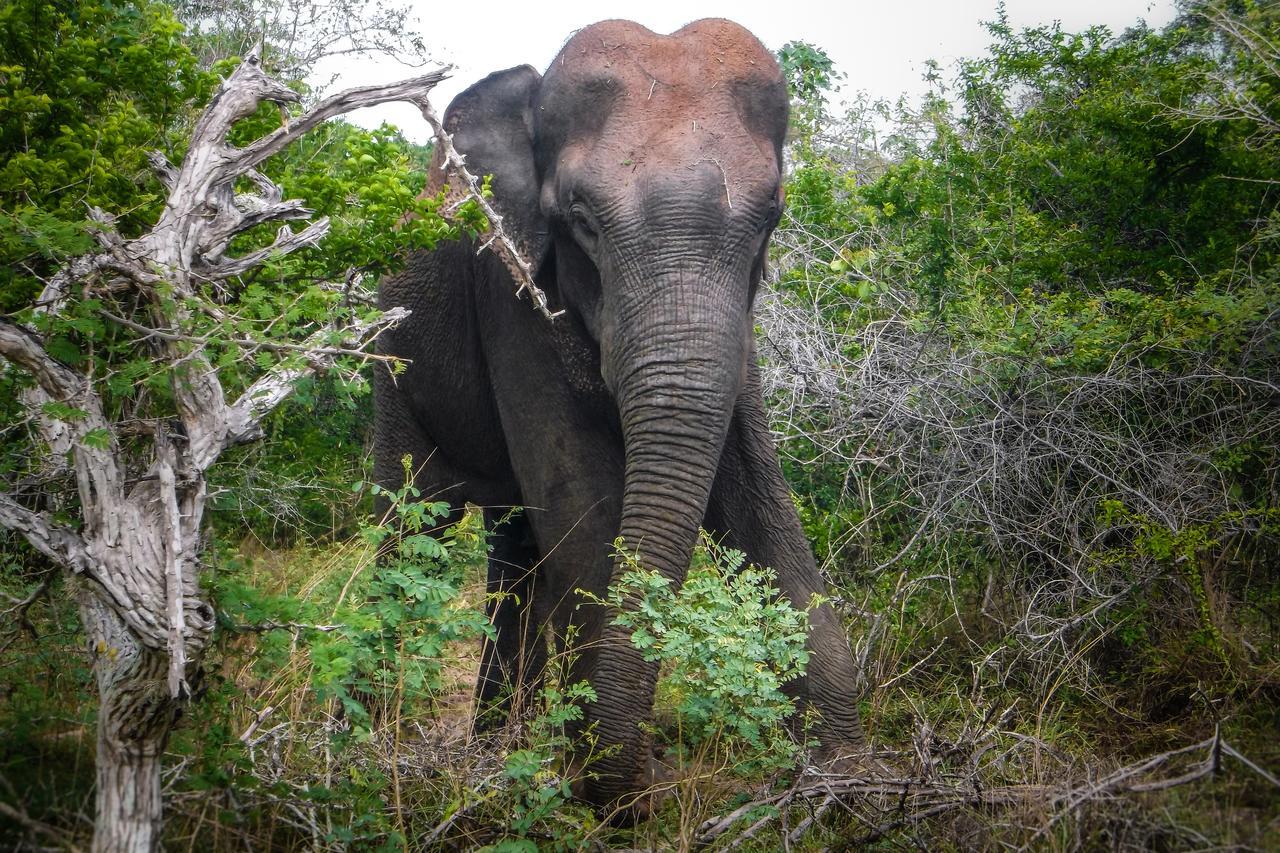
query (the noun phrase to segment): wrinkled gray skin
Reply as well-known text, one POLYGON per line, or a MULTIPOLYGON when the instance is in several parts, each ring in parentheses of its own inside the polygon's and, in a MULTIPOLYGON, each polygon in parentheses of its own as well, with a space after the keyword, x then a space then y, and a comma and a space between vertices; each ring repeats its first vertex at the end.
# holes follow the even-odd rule
MULTIPOLYGON (((747 31, 724 20, 702 20, 664 37, 630 22, 608 21, 580 30, 541 77, 528 65, 495 73, 456 97, 444 121, 473 173, 492 173, 496 204, 538 271, 538 281, 563 315, 550 323, 513 295, 513 277, 494 255, 462 240, 413 256, 404 272, 381 285, 381 306, 408 306, 413 317, 380 340, 381 352, 412 360, 406 372, 395 380, 380 369, 376 384, 376 477, 389 488, 401 485, 404 453, 421 466, 416 483, 427 495, 484 506, 494 533, 489 590, 514 592, 491 610, 498 641, 485 647, 478 695, 483 704, 501 703, 505 685, 534 683, 545 660, 545 626, 561 639, 571 623, 577 625, 578 669, 599 695, 585 710, 603 745, 621 747, 590 768, 600 776, 580 793, 602 807, 627 800, 653 778, 649 743, 639 724, 651 714, 656 673, 599 605, 578 606, 578 587, 602 596, 616 571, 610 552, 618 535, 645 565, 681 583, 701 524, 756 563, 776 569, 783 592, 802 609, 823 588, 770 442, 755 363, 751 304, 762 274, 767 242, 781 211, 780 164, 788 113, 787 89, 774 58, 747 31), (512 522, 497 523, 511 505, 526 507, 512 522)), ((864 741, 854 701, 855 671, 845 634, 832 608, 824 605, 811 614, 809 674, 786 688, 822 716, 817 735, 827 756, 857 752, 864 741)), ((440 188, 440 171, 434 167, 428 193, 440 188)))

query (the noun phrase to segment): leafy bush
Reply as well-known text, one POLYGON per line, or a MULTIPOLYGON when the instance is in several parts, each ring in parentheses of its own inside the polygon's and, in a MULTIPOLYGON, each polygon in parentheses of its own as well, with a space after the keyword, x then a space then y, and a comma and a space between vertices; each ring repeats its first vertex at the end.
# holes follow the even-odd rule
MULTIPOLYGON (((921 772, 967 754, 979 769, 983 738, 1003 739, 1001 766, 979 772, 984 784, 1060 784, 1082 772, 1223 732, 1245 744, 1259 766, 1277 758, 1274 740, 1263 733, 1274 715, 1279 542, 1274 521, 1280 502, 1280 415, 1275 396, 1280 370, 1277 132, 1280 17, 1275 4, 1193 2, 1167 28, 1069 33, 1056 26, 1016 30, 999 11, 987 55, 962 62, 951 79, 932 66, 932 92, 920 105, 857 105, 848 117, 824 116, 808 144, 793 146, 787 212, 773 245, 774 288, 760 304, 762 372, 802 520, 851 618, 857 657, 867 662, 872 736, 938 747, 921 772), (1057 768, 1018 757, 1024 737, 1056 750, 1057 768), (876 134, 863 133, 868 111, 885 117, 876 134)), ((1099 803, 1070 816, 1055 811, 1049 824, 1079 833, 1064 846, 1194 845, 1192 831, 1229 843, 1275 844, 1249 809, 1208 803, 1224 789, 1260 805, 1272 820, 1280 802, 1247 772, 1224 777, 1221 789, 1178 792, 1157 803, 1099 803)), ((955 835, 982 818, 969 814, 911 836, 930 846, 993 847, 1013 841, 1018 819, 1009 814, 987 834, 955 835)))
POLYGON ((0 312, 27 306, 61 260, 90 248, 88 206, 125 212, 117 226, 128 237, 153 222, 163 197, 146 161, 148 149, 159 149, 173 160, 185 142, 182 121, 191 102, 201 102, 210 95, 217 77, 199 68, 170 7, 157 1, 123 4, 93 0, 71 3, 51 3, 46 0, 13 0, 0 7, 0 312))
MULTIPOLYGON (((596 821, 583 810, 569 810, 574 780, 568 759, 572 750, 586 745, 590 732, 574 736, 570 724, 583 720, 584 704, 596 702, 596 693, 587 681, 567 682, 576 656, 569 639, 566 652, 552 658, 545 680, 533 705, 533 713, 525 726, 527 734, 519 747, 506 753, 502 771, 509 784, 509 819, 505 828, 513 836, 493 847, 495 851, 537 850, 538 846, 528 839, 539 835, 539 830, 549 834, 557 847, 571 849, 581 846, 584 834, 596 821)), ((575 769, 579 773, 588 772, 586 764, 575 769)))
POLYGON ((382 555, 370 578, 356 590, 350 607, 343 612, 339 628, 312 641, 313 681, 321 698, 336 698, 355 727, 357 737, 368 737, 371 710, 386 719, 414 713, 415 707, 428 701, 441 687, 440 675, 447 644, 459 640, 476 640, 493 632, 481 609, 458 604, 465 567, 481 561, 485 546, 483 529, 473 515, 454 525, 443 524, 452 512, 447 503, 420 501, 421 493, 412 483, 411 458, 405 457, 406 485, 396 492, 373 485, 372 492, 387 499, 390 508, 382 523, 366 526, 361 536, 382 555))
POLYGON ((255 636, 253 649, 226 649, 229 660, 252 660, 253 678, 242 687, 227 684, 195 713, 217 720, 243 715, 242 698, 256 680, 288 693, 291 716, 276 727, 292 734, 260 734, 250 714, 250 738, 234 738, 246 723, 218 725, 195 747, 201 756, 189 775, 258 803, 265 816, 300 810, 331 827, 323 840, 336 848, 352 844, 398 850, 407 838, 467 839, 466 846, 508 850, 530 849, 531 839, 550 840, 572 850, 598 825, 588 808, 571 804, 575 767, 571 770, 572 725, 595 696, 587 682, 568 683, 574 652, 554 655, 537 696, 525 697, 519 725, 481 741, 470 739, 470 690, 480 638, 493 632, 484 615, 484 570, 487 547, 479 513, 458 513, 442 502, 424 501, 410 480, 411 461, 405 458, 406 485, 397 490, 373 489, 387 507, 385 516, 342 549, 355 552, 321 569, 322 576, 302 582, 297 592, 264 594, 262 577, 246 559, 230 558, 216 588, 223 623, 237 635, 255 636))
POLYGON ((789 766, 794 760, 799 748, 783 724, 794 711, 794 702, 780 691, 783 684, 802 675, 807 664, 807 615, 779 594, 773 569, 745 565, 743 552, 723 548, 704 534, 682 587, 677 588, 659 572, 642 568, 633 555, 619 547, 617 556, 628 568, 619 581, 611 585, 604 602, 616 610, 615 623, 632 630, 632 641, 648 661, 660 661, 662 674, 658 690, 658 705, 674 715, 678 736, 695 747, 709 743, 740 754, 738 765, 743 768, 789 766))

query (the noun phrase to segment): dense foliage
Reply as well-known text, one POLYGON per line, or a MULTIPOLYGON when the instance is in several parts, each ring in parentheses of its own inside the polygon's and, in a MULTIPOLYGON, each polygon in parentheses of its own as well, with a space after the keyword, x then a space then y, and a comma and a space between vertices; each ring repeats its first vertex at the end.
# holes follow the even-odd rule
POLYGON ((199 69, 182 39, 182 27, 165 5, 148 3, 119 8, 113 4, 12 2, 0 9, 0 259, 0 309, 9 312, 28 305, 40 291, 39 277, 51 275, 61 261, 92 248, 87 234, 89 205, 120 213, 119 227, 127 235, 153 223, 161 199, 145 157, 149 149, 159 149, 172 160, 181 158, 183 122, 192 102, 206 100, 217 77, 199 69))
MULTIPOLYGON (((935 68, 933 93, 921 106, 862 104, 802 137, 788 190, 789 218, 778 238, 777 293, 761 310, 766 373, 801 513, 834 581, 855 606, 855 636, 871 684, 897 683, 871 692, 872 723, 889 740, 932 729, 979 763, 983 716, 1003 708, 994 739, 1016 757, 1020 737, 1044 738, 1066 751, 1048 765, 991 767, 985 783, 1047 782, 1097 762, 1226 732, 1248 744, 1264 767, 1278 761, 1273 741, 1280 551, 1279 257, 1280 115, 1276 70, 1280 17, 1270 4, 1187 4, 1180 19, 1162 30, 1064 32, 1056 26, 1016 32, 998 15, 987 56, 960 63, 952 84, 935 68)), ((1086 846, 1185 844, 1199 832, 1228 844, 1253 838, 1277 806, 1257 776, 1189 795, 1176 820, 1099 807, 1075 815, 1086 846), (1211 796, 1268 806, 1215 811, 1211 796)), ((810 90, 809 112, 823 109, 810 90)))
MULTIPOLYGON (((665 669, 659 702, 670 709, 677 743, 730 751, 733 764, 740 769, 760 765, 786 766, 794 762, 798 748, 785 729, 787 718, 795 711, 794 702, 780 691, 784 684, 803 675, 810 656, 805 648, 808 616, 779 595, 773 570, 745 564, 744 553, 723 548, 705 536, 678 591, 660 572, 643 569, 633 555, 620 555, 628 570, 610 589, 606 602, 618 611, 617 623, 632 630, 632 642, 647 660, 660 662, 665 669)), ((713 760, 704 753, 700 761, 713 760)))

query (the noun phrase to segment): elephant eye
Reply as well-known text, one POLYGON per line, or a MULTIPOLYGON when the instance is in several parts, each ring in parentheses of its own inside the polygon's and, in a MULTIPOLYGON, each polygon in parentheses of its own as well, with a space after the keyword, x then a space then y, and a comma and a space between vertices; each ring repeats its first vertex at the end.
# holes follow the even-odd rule
POLYGON ((575 204, 570 207, 569 216, 570 224, 576 236, 586 249, 593 249, 598 240, 598 230, 593 219, 583 206, 575 204))

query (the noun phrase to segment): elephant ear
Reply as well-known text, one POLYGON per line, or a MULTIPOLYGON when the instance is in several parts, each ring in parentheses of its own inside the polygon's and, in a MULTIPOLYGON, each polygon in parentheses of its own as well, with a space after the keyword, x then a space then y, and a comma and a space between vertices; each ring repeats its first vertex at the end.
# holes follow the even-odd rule
POLYGON ((528 64, 493 73, 462 92, 453 100, 445 114, 444 127, 452 136, 454 145, 465 157, 468 170, 476 176, 492 175, 493 205, 503 217, 503 225, 535 271, 543 264, 550 245, 548 224, 539 207, 539 187, 532 142, 532 103, 542 76, 528 64))

